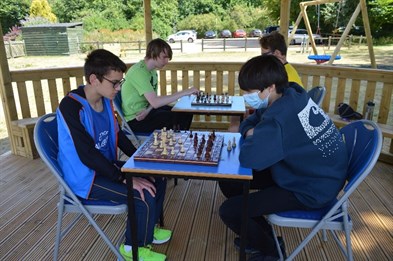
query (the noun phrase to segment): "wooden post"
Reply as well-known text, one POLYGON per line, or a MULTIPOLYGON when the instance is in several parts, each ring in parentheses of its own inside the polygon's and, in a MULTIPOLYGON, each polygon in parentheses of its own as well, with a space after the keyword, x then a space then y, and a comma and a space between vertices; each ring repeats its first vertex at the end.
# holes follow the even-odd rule
POLYGON ((372 68, 377 68, 373 46, 372 37, 370 27, 368 15, 367 6, 365 0, 360 0, 360 4, 362 13, 362 17, 365 31, 367 42, 369 53, 371 65, 372 68))
POLYGON ((285 40, 289 45, 288 40, 288 35, 289 21, 289 17, 291 0, 281 0, 280 17, 280 32, 284 37, 285 40))
POLYGON ((145 26, 145 30, 146 46, 152 39, 152 25, 151 6, 151 0, 144 0, 144 16, 145 26))
MULTIPOLYGON (((12 89, 11 79, 9 67, 5 48, 4 41, 0 41, 0 94, 5 117, 6 125, 8 134, 10 141, 12 154, 16 154, 16 148, 13 139, 13 135, 11 135, 11 121, 18 118, 15 104, 14 95, 12 89)), ((3 34, 0 23, 0 35, 4 35, 3 34)))

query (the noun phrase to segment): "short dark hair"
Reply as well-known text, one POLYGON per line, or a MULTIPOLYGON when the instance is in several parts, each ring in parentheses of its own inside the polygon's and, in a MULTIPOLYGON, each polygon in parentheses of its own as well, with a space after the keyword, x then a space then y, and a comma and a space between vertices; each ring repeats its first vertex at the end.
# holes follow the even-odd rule
POLYGON ((286 56, 287 52, 287 45, 285 41, 285 39, 283 35, 276 31, 275 31, 263 36, 259 41, 261 47, 265 49, 269 49, 272 52, 276 51, 274 50, 278 50, 282 53, 281 54, 286 56))
POLYGON ((127 69, 126 65, 120 58, 109 51, 102 49, 96 49, 91 52, 86 58, 84 68, 85 78, 88 83, 90 83, 89 78, 91 74, 95 74, 97 78, 101 81, 103 80, 103 76, 107 74, 112 70, 124 73, 127 69))
POLYGON ((162 52, 164 52, 169 58, 170 61, 172 58, 173 53, 171 47, 167 42, 162 39, 158 38, 155 39, 150 41, 147 47, 146 52, 146 58, 151 59, 157 59, 161 53, 162 52))
POLYGON ((287 73, 283 64, 279 59, 272 55, 261 55, 250 59, 244 64, 240 70, 238 78, 239 85, 241 89, 246 91, 255 90, 260 90, 262 91, 273 84, 275 84, 277 94, 278 93, 282 93, 284 89, 288 88, 288 78, 287 73))

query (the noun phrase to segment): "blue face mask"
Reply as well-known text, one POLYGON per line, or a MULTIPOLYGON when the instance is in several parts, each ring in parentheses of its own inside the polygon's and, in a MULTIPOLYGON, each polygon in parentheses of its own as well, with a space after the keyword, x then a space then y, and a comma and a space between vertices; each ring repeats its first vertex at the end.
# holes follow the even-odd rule
POLYGON ((270 95, 270 91, 267 97, 263 99, 260 99, 259 95, 260 91, 257 92, 250 93, 248 94, 244 94, 243 96, 245 100, 252 108, 257 109, 264 109, 268 107, 268 99, 270 95))

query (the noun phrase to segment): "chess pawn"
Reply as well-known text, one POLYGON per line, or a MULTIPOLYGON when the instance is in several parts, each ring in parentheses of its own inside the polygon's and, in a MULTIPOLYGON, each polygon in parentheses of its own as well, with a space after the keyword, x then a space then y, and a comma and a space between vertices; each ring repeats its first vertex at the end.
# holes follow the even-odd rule
POLYGON ((158 133, 156 132, 154 132, 153 136, 154 134, 154 141, 153 145, 157 146, 159 144, 158 141, 158 133))
POLYGON ((171 155, 175 155, 175 152, 174 147, 171 147, 171 155))
POLYGON ((182 138, 179 138, 178 141, 179 144, 183 144, 182 138))
POLYGON ((180 150, 181 153, 184 153, 185 152, 184 145, 182 143, 180 150))
POLYGON ((235 148, 236 146, 236 139, 237 138, 233 137, 232 147, 235 148))
POLYGON ((169 139, 169 145, 172 146, 173 145, 173 141, 170 137, 169 139))
POLYGON ((232 150, 232 145, 230 139, 228 142, 227 150, 230 151, 232 150))
POLYGON ((161 154, 162 155, 167 155, 168 154, 166 146, 165 145, 161 154))
POLYGON ((158 147, 163 148, 164 148, 164 141, 162 140, 161 139, 160 146, 158 147))

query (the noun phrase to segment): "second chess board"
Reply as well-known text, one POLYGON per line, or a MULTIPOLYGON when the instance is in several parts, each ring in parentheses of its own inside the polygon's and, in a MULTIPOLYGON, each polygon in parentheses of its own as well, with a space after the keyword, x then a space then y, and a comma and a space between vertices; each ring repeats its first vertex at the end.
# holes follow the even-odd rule
POLYGON ((232 104, 232 97, 227 94, 217 95, 216 94, 212 95, 201 93, 197 95, 196 95, 194 99, 192 100, 191 105, 194 106, 231 106, 232 104))

